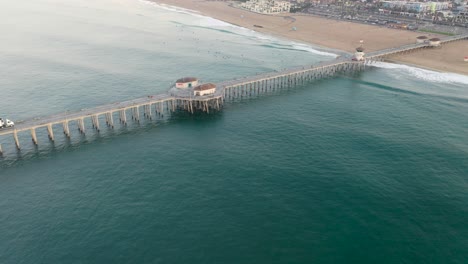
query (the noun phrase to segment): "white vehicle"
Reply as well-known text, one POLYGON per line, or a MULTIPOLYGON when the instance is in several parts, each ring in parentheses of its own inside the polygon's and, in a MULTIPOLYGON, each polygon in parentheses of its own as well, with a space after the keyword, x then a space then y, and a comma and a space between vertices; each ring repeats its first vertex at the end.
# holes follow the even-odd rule
POLYGON ((12 121, 8 119, 4 120, 1 117, 0 120, 0 129, 3 128, 13 127, 14 126, 14 122, 12 122, 12 121))

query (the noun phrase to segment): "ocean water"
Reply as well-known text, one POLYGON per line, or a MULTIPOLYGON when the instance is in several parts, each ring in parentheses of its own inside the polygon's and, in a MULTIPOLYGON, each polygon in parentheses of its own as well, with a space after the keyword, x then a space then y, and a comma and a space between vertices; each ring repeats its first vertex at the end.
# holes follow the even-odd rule
MULTIPOLYGON (((437 73, 400 65, 381 63, 362 73, 323 80, 258 98, 227 104, 219 113, 190 115, 182 113, 170 117, 93 133, 88 123, 88 135, 80 136, 74 126, 71 140, 66 140, 55 126, 56 143, 49 143, 45 131, 38 131, 40 146, 34 147, 27 132, 20 135, 22 150, 17 152, 10 137, 0 137, 5 154, 0 159, 0 263, 468 263, 468 77, 454 74, 437 73)), ((334 55, 303 44, 259 34, 184 10, 135 0, 52 0, 14 1, 0 0, 1 33, 0 52, 0 116, 16 121, 164 92, 174 80, 182 76, 197 76, 205 81, 220 81, 333 59, 334 55)))

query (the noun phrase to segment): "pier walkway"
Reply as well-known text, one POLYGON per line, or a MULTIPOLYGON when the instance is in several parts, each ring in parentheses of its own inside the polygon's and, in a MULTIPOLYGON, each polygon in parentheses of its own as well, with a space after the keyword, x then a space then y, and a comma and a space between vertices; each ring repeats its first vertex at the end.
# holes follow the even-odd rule
MULTIPOLYGON (((20 149, 20 143, 18 137, 18 133, 29 130, 34 144, 38 144, 36 129, 46 127, 50 141, 55 141, 53 125, 61 125, 64 133, 68 138, 70 134, 69 122, 75 123, 81 133, 86 133, 85 120, 91 119, 92 126, 95 130, 100 131, 100 118, 104 117, 107 126, 114 128, 114 116, 118 116, 119 123, 127 124, 127 112, 130 112, 132 120, 139 121, 141 109, 145 118, 152 119, 153 113, 161 115, 166 111, 173 112, 177 110, 182 110, 190 112, 200 111, 220 110, 224 101, 254 96, 267 92, 302 84, 312 81, 336 75, 337 73, 358 71, 375 61, 380 61, 389 56, 430 47, 429 43, 419 43, 367 53, 364 61, 352 61, 350 56, 340 56, 334 60, 322 62, 316 64, 291 68, 280 71, 273 72, 217 83, 215 93, 207 96, 194 96, 190 93, 179 94, 170 92, 127 101, 108 104, 73 112, 66 112, 46 117, 33 119, 17 123, 14 127, 0 129, 0 136, 12 134, 17 148, 20 149)), ((448 37, 440 40, 441 45, 458 40, 468 39, 468 34, 448 37)), ((4 153, 0 144, 0 146, 0 154, 4 153)))

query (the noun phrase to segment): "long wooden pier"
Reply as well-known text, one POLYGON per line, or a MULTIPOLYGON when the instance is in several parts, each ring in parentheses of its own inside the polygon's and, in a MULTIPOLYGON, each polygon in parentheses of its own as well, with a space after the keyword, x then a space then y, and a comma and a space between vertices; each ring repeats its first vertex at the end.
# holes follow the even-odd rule
MULTIPOLYGON (((153 119, 153 114, 163 117, 165 113, 181 110, 190 112, 201 111, 207 112, 220 110, 225 102, 259 95, 264 93, 304 84, 316 80, 333 76, 339 73, 353 72, 361 70, 375 61, 380 61, 392 55, 409 52, 430 47, 428 43, 419 43, 373 52, 366 54, 364 61, 352 61, 350 56, 340 57, 334 60, 306 66, 296 67, 280 71, 262 74, 223 82, 216 84, 216 90, 214 94, 207 96, 178 95, 170 92, 122 102, 108 104, 73 112, 66 112, 42 118, 36 118, 18 123, 14 127, 0 129, 0 136, 7 135, 12 135, 17 149, 21 148, 18 133, 29 131, 34 144, 39 144, 36 134, 36 128, 46 128, 50 140, 55 141, 54 126, 60 125, 66 137, 71 137, 70 124, 75 125, 82 134, 86 133, 85 121, 90 119, 93 129, 99 132, 101 128, 100 119, 105 118, 105 122, 108 127, 113 128, 117 117, 118 122, 125 125, 129 116, 135 122, 139 122, 142 114, 144 118, 153 119)), ((441 44, 461 40, 468 39, 468 34, 449 37, 441 40, 441 44)), ((0 143, 0 154, 4 153, 0 143)))

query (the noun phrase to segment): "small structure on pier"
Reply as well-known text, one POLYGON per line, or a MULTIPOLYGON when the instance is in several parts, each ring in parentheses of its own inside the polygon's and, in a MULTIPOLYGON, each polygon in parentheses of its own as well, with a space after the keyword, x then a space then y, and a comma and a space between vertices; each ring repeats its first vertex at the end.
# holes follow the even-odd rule
POLYGON ((365 56, 363 45, 363 40, 360 40, 360 45, 357 49, 356 47, 356 52, 354 53, 354 57, 351 59, 354 61, 363 61, 364 59, 364 54, 365 56))
POLYGON ((176 82, 176 88, 183 89, 194 87, 198 85, 198 79, 194 77, 183 77, 185 78, 178 79, 176 82))
POLYGON ((432 47, 439 47, 441 43, 439 38, 432 38, 430 39, 429 40, 429 45, 432 47))
POLYGON ((197 86, 193 89, 194 95, 195 96, 202 96, 207 95, 214 94, 216 90, 216 85, 212 83, 208 83, 197 86))
POLYGON ((426 36, 418 36, 416 39, 416 43, 420 44, 421 43, 425 43, 428 39, 428 37, 426 36))
POLYGON ((359 47, 357 49, 356 47, 356 52, 355 52, 353 60, 356 61, 363 61, 364 59, 364 54, 365 56, 364 49, 365 48, 359 47))

